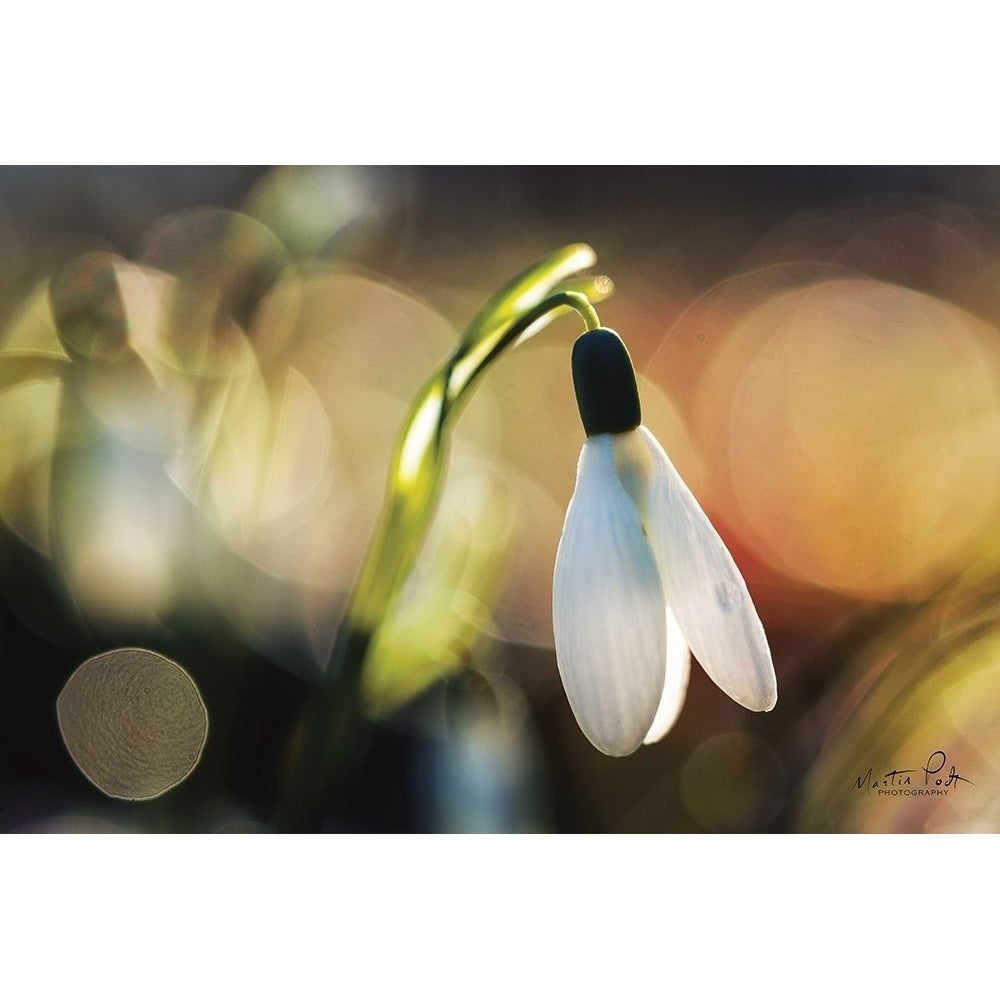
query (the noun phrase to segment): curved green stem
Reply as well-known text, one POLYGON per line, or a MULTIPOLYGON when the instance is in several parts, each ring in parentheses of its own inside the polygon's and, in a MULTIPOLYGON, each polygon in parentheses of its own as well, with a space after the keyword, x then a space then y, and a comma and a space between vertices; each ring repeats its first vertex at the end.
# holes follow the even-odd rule
POLYGON ((551 295, 529 310, 500 337, 491 343, 471 346, 465 349, 461 346, 447 367, 447 388, 449 402, 457 404, 466 393, 474 381, 485 371, 489 364, 508 347, 533 335, 532 327, 541 322, 549 322, 557 316, 574 309, 583 319, 588 330, 600 327, 600 318, 585 294, 574 291, 560 291, 551 295))
POLYGON ((372 640, 414 565, 427 532, 444 477, 449 429, 487 368, 507 348, 528 337, 557 315, 576 310, 590 330, 601 324, 587 293, 600 300, 612 291, 608 279, 587 279, 582 288, 553 291, 551 286, 594 258, 591 249, 578 244, 550 256, 501 290, 478 315, 450 358, 420 391, 399 436, 391 462, 382 512, 345 613, 325 675, 298 728, 287 762, 287 782, 275 822, 278 830, 318 829, 338 767, 344 769, 363 729, 360 693, 362 671, 372 640))

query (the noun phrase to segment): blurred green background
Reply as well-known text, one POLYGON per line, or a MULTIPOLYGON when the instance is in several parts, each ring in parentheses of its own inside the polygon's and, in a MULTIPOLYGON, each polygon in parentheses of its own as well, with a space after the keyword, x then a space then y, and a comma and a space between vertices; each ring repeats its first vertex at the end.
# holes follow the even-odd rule
POLYGON ((569 350, 580 324, 564 318, 497 362, 457 425, 443 502, 412 580, 379 635, 363 683, 370 730, 329 805, 325 829, 334 831, 777 832, 992 832, 1000 822, 1000 531, 1000 170, 981 168, 405 167, 347 168, 0 168, 0 827, 4 830, 267 831, 297 717, 321 673, 378 510, 391 448, 407 406, 488 295, 538 257, 566 243, 589 242, 616 288, 599 315, 627 341, 639 373, 645 418, 707 510, 742 568, 772 644, 780 699, 769 715, 745 713, 695 668, 681 720, 664 741, 625 759, 602 758, 577 729, 558 681, 551 641, 550 574, 582 437, 569 375, 569 350), (163 741, 155 797, 130 803, 98 789, 131 787, 108 744, 128 728, 120 709, 139 703, 163 741), (115 649, 159 653, 154 681, 115 649), (97 742, 77 747, 66 720, 78 720, 97 742))

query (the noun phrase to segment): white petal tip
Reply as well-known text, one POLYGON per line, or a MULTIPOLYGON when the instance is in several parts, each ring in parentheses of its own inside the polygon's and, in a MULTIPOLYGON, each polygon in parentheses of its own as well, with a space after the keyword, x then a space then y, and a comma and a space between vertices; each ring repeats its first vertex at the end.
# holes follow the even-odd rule
POLYGON ((769 712, 775 708, 777 701, 777 692, 775 686, 758 693, 746 694, 742 697, 735 697, 732 693, 728 692, 742 707, 755 712, 769 712))
POLYGON ((629 744, 609 745, 601 745, 589 736, 588 739, 591 743, 598 751, 606 756, 618 758, 629 756, 639 749, 642 743, 638 743, 634 745, 629 744))

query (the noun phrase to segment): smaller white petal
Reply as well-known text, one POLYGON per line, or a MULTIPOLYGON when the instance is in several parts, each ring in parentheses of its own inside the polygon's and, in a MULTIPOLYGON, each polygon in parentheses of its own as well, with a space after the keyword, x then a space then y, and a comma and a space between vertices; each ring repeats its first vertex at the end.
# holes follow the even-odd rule
POLYGON ((658 742, 670 731, 678 718, 686 696, 690 672, 690 651, 679 626, 671 610, 666 607, 667 636, 666 665, 666 676, 663 692, 652 725, 643 742, 648 745, 658 742))
POLYGON ((663 690, 667 644, 663 594, 659 574, 635 506, 619 480, 609 434, 588 437, 581 453, 575 491, 569 507, 557 553, 553 586, 553 625, 558 668, 572 709, 582 731, 598 750, 616 757, 636 751, 649 731, 663 690))
POLYGON ((653 462, 644 525, 661 574, 665 596, 695 657, 712 680, 738 703, 753 711, 769 711, 777 701, 776 679, 766 635, 741 574, 721 538, 651 432, 639 426, 653 462))

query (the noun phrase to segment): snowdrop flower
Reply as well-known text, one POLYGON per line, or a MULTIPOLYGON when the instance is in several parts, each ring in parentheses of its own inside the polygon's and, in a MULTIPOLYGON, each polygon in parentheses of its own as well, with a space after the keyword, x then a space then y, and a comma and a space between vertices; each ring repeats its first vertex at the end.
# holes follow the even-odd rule
POLYGON ((580 456, 575 490, 568 509, 556 559, 553 589, 553 622, 558 668, 573 712, 586 737, 603 753, 620 757, 661 738, 673 726, 686 694, 691 651, 712 680, 735 701, 753 711, 769 711, 777 701, 776 680, 766 636, 741 574, 717 532, 651 432, 643 426, 633 366, 622 340, 610 329, 592 329, 574 344, 572 366, 577 400, 587 437, 580 456))

